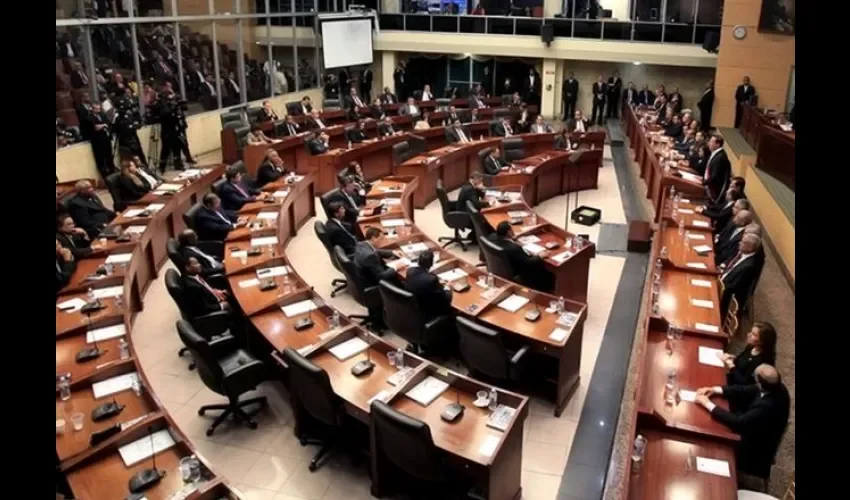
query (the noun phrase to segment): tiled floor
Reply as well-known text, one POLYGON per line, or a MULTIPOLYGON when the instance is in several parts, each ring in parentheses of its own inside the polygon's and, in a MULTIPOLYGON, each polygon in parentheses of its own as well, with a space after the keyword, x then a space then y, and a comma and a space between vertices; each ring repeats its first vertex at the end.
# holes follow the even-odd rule
MULTIPOLYGON (((144 299, 145 310, 137 316, 132 336, 140 361, 158 396, 181 428, 212 465, 251 499, 299 500, 326 499, 366 500, 371 498, 366 469, 355 470, 344 460, 333 460, 317 472, 311 474, 306 467, 316 448, 302 448, 293 435, 291 411, 278 382, 267 382, 257 392, 269 398, 269 408, 256 417, 260 427, 254 431, 224 424, 209 438, 204 435, 209 419, 197 416, 197 408, 204 404, 223 401, 221 397, 206 389, 195 372, 187 369, 189 359, 176 357, 180 344, 174 325, 179 315, 164 287, 163 279, 159 279, 151 285, 144 299)), ((617 256, 600 255, 592 261, 588 296, 589 312, 585 327, 581 363, 581 384, 561 418, 553 417, 551 403, 533 398, 525 430, 522 479, 523 499, 548 500, 556 498, 584 401, 625 259, 617 256)), ((287 254, 298 273, 337 308, 348 313, 363 311, 346 293, 330 300, 330 280, 336 276, 325 252, 313 233, 311 223, 288 245, 287 254)), ((602 208, 604 223, 626 223, 616 178, 607 146, 604 165, 599 174, 599 190, 579 193, 578 203, 602 208)), ((446 234, 437 202, 415 213, 417 225, 433 239, 446 234)), ((555 224, 564 225, 567 198, 559 197, 535 207, 538 213, 555 224)), ((477 262, 477 249, 461 250, 455 246, 451 252, 472 262, 477 262)), ((570 230, 591 234, 591 240, 596 241, 598 226, 587 228, 581 226, 570 230)), ((220 161, 220 152, 200 157, 201 163, 220 161)), ((387 339, 404 343, 390 334, 387 339)))

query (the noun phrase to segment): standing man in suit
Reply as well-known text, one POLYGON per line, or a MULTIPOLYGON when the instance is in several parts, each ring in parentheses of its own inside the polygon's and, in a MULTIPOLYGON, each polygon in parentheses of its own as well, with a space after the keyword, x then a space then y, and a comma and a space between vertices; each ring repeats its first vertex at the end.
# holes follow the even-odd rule
POLYGON ((622 80, 617 70, 616 69, 608 79, 607 86, 607 118, 617 118, 619 114, 619 107, 621 103, 622 85, 622 80))
POLYGON ((720 135, 712 135, 708 143, 708 148, 711 153, 707 161, 703 181, 706 187, 708 198, 716 203, 723 195, 728 185, 731 174, 731 164, 723 148, 724 140, 720 135))
POLYGON ((68 201, 67 206, 68 212, 73 219, 75 224, 86 232, 90 239, 96 237, 116 216, 115 212, 105 207, 103 203, 97 195, 90 181, 86 180, 80 180, 75 185, 75 190, 76 194, 68 201))
POLYGON ((190 256, 186 261, 185 270, 181 277, 182 282, 184 305, 187 314, 194 318, 220 311, 229 311, 230 307, 228 302, 229 291, 213 288, 202 276, 203 268, 196 256, 190 256))
POLYGON ((102 111, 100 104, 92 102, 88 92, 82 92, 81 97, 81 103, 77 110, 82 138, 89 141, 98 171, 103 179, 116 170, 114 162, 109 120, 102 111))
POLYGON ((530 255, 518 244, 514 241, 514 237, 509 221, 503 221, 498 224, 495 232, 490 235, 489 239, 500 247, 504 252, 513 269, 519 277, 522 284, 535 290, 550 293, 554 287, 554 275, 545 269, 543 261, 540 257, 530 255))
POLYGON ((649 106, 653 104, 655 100, 655 97, 652 91, 649 90, 648 85, 645 84, 638 94, 638 105, 645 106, 649 106))
POLYGON ((705 387, 698 389, 695 402, 710 412, 712 418, 726 425, 741 437, 735 452, 737 470, 741 473, 765 480, 769 478, 772 464, 788 423, 790 412, 790 396, 776 368, 765 363, 758 366, 754 372, 756 384, 750 385, 728 385, 721 387, 705 387), (728 400, 731 408, 742 405, 735 404, 741 401, 752 401, 741 408, 729 411, 719 407, 709 399, 716 395, 728 400))
POLYGON ((737 253, 723 264, 720 279, 724 286, 720 307, 721 317, 725 317, 733 296, 741 306, 745 304, 763 266, 763 260, 757 258, 762 245, 761 237, 752 232, 745 232, 741 237, 737 253))
POLYGON ((460 120, 456 120, 452 126, 446 127, 446 130, 445 134, 448 144, 473 142, 468 132, 464 130, 460 120))
POLYGON ((365 199, 359 194, 359 185, 350 177, 343 177, 341 180, 341 186, 337 192, 328 198, 328 202, 339 202, 345 209, 345 215, 343 219, 352 227, 356 226, 357 219, 361 208, 365 203, 365 199))
POLYGON ((283 131, 286 136, 293 136, 297 135, 302 132, 301 125, 295 122, 293 115, 287 115, 284 123, 282 126, 283 131))
POLYGON ((714 91, 714 81, 710 79, 697 104, 700 113, 701 129, 702 131, 707 133, 711 127, 711 118, 715 96, 714 91))
POLYGON ((631 107, 639 104, 639 99, 638 92, 633 82, 628 82, 626 90, 623 95, 623 100, 624 104, 631 107))
POLYGON ((585 133, 589 131, 592 123, 584 119, 581 109, 576 109, 573 118, 567 121, 567 130, 571 133, 575 132, 580 133, 585 133))
POLYGON ((205 252, 198 247, 199 238, 196 232, 191 229, 184 229, 178 236, 179 250, 180 254, 185 261, 192 257, 196 258, 201 266, 200 275, 205 278, 214 275, 224 273, 224 266, 220 260, 220 256, 211 255, 205 252))
POLYGON ((743 79, 742 84, 737 87, 735 94, 736 107, 734 127, 739 129, 743 114, 743 106, 746 104, 751 104, 756 94, 755 88, 750 84, 750 80, 748 76, 744 76, 743 79))
POLYGON ((346 255, 350 256, 354 254, 357 241, 354 227, 345 221, 347 210, 343 202, 337 201, 333 201, 328 204, 328 211, 330 216, 326 225, 327 236, 331 247, 338 246, 343 250, 346 255))
POLYGON ((398 95, 398 99, 407 99, 407 87, 405 79, 406 70, 406 66, 404 61, 400 61, 398 65, 393 74, 394 84, 395 90, 398 95))
POLYGON ((373 80, 373 76, 371 68, 367 66, 363 71, 361 75, 359 83, 360 89, 360 95, 364 96, 365 102, 371 101, 371 91, 373 80))
POLYGON ((502 159, 499 147, 494 147, 484 159, 483 166, 484 172, 488 175, 497 175, 503 167, 507 167, 510 165, 502 159))
POLYGON ((539 105, 540 101, 540 93, 541 85, 540 76, 536 73, 535 69, 531 67, 528 75, 525 79, 524 85, 525 95, 524 101, 532 105, 539 105))
POLYGON ((601 73, 592 87, 593 99, 591 124, 603 125, 604 117, 604 111, 608 89, 601 73))
POLYGON ((425 250, 418 255, 417 266, 412 266, 407 269, 405 281, 405 289, 415 297, 426 323, 440 316, 448 314, 451 310, 452 291, 440 285, 439 278, 429 271, 434 263, 434 253, 430 250, 425 250))
POLYGON ((197 214, 194 221, 196 230, 200 239, 206 241, 224 241, 231 230, 247 225, 246 219, 238 216, 236 212, 224 209, 219 196, 213 193, 207 193, 202 200, 202 205, 197 214))
POLYGON ((563 120, 566 121, 573 116, 576 106, 579 87, 579 83, 575 78, 573 72, 570 72, 567 79, 563 81, 562 94, 562 100, 564 104, 564 109, 563 120))
POLYGON ((733 216, 733 213, 736 202, 742 198, 742 193, 736 189, 730 187, 726 192, 724 200, 721 204, 710 204, 704 207, 697 207, 696 212, 710 218, 714 224, 714 228, 718 231, 724 229, 733 216))

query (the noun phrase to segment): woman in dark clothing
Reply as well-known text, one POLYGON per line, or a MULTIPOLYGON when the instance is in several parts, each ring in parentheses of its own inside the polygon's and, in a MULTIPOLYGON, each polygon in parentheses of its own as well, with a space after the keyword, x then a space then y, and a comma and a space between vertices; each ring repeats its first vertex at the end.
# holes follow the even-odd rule
POLYGON ((770 323, 764 322, 755 322, 751 330, 747 335, 747 344, 743 351, 736 356, 727 353, 723 355, 723 361, 728 370, 726 377, 727 385, 747 385, 755 383, 754 372, 757 367, 764 363, 775 366, 776 348, 776 331, 770 323))

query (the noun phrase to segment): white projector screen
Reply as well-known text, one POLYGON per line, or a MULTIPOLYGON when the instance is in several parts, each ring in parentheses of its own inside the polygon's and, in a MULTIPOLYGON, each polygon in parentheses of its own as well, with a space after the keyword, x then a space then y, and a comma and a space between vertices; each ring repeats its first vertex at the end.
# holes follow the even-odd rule
POLYGON ((371 64, 373 60, 372 27, 371 18, 365 19, 361 18, 353 20, 330 20, 322 22, 321 26, 324 62, 325 69, 371 64))

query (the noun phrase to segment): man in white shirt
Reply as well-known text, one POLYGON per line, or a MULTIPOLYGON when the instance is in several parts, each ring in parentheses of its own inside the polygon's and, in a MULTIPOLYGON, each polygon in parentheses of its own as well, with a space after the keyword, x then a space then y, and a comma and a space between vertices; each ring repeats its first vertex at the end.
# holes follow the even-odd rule
POLYGON ((738 252, 731 257, 724 265, 720 279, 724 286, 721 298, 721 318, 725 316, 733 296, 738 301, 739 307, 746 303, 763 266, 764 256, 760 252, 762 241, 760 237, 753 233, 745 233, 742 237, 738 247, 738 252))
POLYGON ((424 101, 429 101, 433 99, 433 94, 432 96, 430 85, 426 84, 423 89, 421 101, 426 102, 424 101))
POLYGON ((411 97, 409 97, 405 105, 400 108, 400 115, 409 115, 415 118, 420 114, 420 109, 415 103, 414 99, 411 97))
POLYGON ((542 115, 538 115, 535 120, 535 124, 531 127, 531 132, 536 133, 544 133, 551 132, 551 127, 545 123, 542 115))
POLYGON ((321 119, 319 109, 313 109, 311 113, 311 118, 310 122, 311 124, 311 128, 314 129, 321 130, 326 128, 326 126, 321 119))
POLYGON ((275 94, 280 95, 288 93, 288 82, 283 72, 276 70, 274 74, 275 94))

